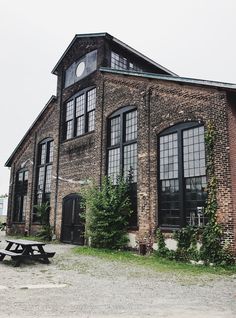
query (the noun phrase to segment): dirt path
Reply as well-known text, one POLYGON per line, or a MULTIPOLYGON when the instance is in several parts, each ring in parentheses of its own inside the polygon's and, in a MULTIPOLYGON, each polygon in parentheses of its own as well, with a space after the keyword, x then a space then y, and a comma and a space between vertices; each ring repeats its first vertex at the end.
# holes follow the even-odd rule
MULTIPOLYGON (((106 261, 94 257, 74 255, 71 251, 72 245, 56 244, 46 246, 47 250, 57 251, 50 265, 37 263, 31 264, 24 264, 17 268, 13 267, 9 262, 0 263, 0 317, 84 317, 88 318, 113 317, 175 317, 210 317, 214 318, 223 317, 236 317, 236 277, 224 277, 211 275, 197 276, 179 276, 175 274, 159 273, 150 269, 114 261, 106 261)), ((1 238, 0 248, 5 247, 4 237, 1 238)))

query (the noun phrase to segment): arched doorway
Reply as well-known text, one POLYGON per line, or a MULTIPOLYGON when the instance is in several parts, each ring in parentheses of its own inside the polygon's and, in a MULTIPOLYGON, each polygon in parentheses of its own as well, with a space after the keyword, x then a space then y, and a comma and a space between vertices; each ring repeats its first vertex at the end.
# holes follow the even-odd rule
POLYGON ((77 194, 70 194, 63 199, 62 223, 61 240, 62 242, 75 244, 82 245, 84 244, 84 225, 82 221, 81 220, 81 211, 82 213, 81 204, 81 197, 77 194))

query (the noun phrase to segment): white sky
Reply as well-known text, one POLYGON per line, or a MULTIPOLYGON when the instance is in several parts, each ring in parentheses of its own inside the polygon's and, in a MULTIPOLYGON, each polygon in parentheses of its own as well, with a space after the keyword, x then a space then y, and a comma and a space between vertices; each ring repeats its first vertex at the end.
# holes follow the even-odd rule
POLYGON ((56 91, 56 76, 52 75, 51 71, 65 50, 75 34, 105 32, 109 33, 181 76, 236 83, 236 21, 235 17, 236 7, 236 0, 121 0, 117 1, 107 0, 6 0, 0 0, 0 90, 1 94, 0 103, 0 194, 8 192, 9 173, 8 168, 2 167, 36 117, 49 99, 56 91))

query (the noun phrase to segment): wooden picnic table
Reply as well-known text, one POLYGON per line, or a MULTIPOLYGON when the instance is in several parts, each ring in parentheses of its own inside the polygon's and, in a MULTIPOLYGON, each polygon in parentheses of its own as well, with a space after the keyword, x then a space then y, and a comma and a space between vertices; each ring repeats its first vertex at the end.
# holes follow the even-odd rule
POLYGON ((55 252, 45 252, 44 247, 46 244, 42 242, 33 241, 20 239, 7 239, 6 242, 8 243, 5 249, 0 249, 0 261, 4 261, 2 260, 6 257, 4 256, 10 256, 14 262, 14 266, 19 266, 21 262, 25 259, 39 260, 47 264, 50 263, 49 258, 53 257, 55 254, 55 252))

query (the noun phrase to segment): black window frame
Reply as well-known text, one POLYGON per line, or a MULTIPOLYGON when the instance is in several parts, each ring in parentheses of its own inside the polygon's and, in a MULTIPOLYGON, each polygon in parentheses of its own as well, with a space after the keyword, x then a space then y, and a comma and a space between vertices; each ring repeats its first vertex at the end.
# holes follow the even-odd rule
MULTIPOLYGON (((205 160, 205 174, 199 175, 200 176, 186 177, 184 175, 184 160, 183 137, 183 132, 189 130, 200 127, 204 127, 204 123, 195 121, 189 122, 183 122, 172 126, 168 128, 161 132, 158 136, 158 160, 157 164, 158 170, 158 214, 157 212, 158 225, 161 229, 168 230, 173 230, 187 226, 186 215, 186 209, 187 211, 186 202, 186 196, 187 190, 185 189, 186 183, 187 178, 197 178, 204 177, 207 184, 206 159, 205 160), (179 198, 180 222, 179 226, 177 225, 163 225, 162 222, 161 208, 162 182, 166 180, 160 178, 160 151, 161 153, 160 146, 160 137, 168 136, 177 132, 177 138, 178 160, 178 175, 177 179, 173 178, 172 180, 178 180, 179 192, 179 198)), ((207 223, 207 218, 203 216, 204 222, 207 223)), ((206 199, 206 192, 204 191, 205 201, 206 199)), ((204 150, 206 156, 206 147, 204 150)), ((205 145, 205 139, 204 142, 205 145)))
POLYGON ((12 219, 13 223, 25 223, 25 219, 26 215, 25 210, 25 196, 27 199, 28 187, 28 182, 29 172, 27 168, 23 168, 19 170, 18 170, 16 174, 15 190, 14 197, 14 207, 12 219), (19 176, 21 173, 22 175, 22 180, 20 185, 19 176), (26 177, 26 173, 27 175, 27 180, 26 177), (17 211, 18 208, 18 213, 17 211))
MULTIPOLYGON (((48 202, 50 206, 51 193, 52 175, 53 162, 54 146, 54 142, 53 138, 47 138, 43 140, 38 144, 37 159, 36 176, 35 193, 35 197, 34 201, 35 205, 40 205, 40 204, 48 202), (40 192, 38 188, 38 186, 39 188, 40 169, 43 169, 42 188, 40 192), (47 176, 48 169, 50 166, 50 191, 47 191, 46 187, 48 186, 47 181, 48 181, 47 176), (42 155, 42 150, 44 145, 45 147, 45 161, 41 163, 42 155), (39 202, 38 196, 39 198, 39 194, 41 194, 41 199, 39 202)), ((33 223, 39 223, 40 221, 37 215, 36 214, 36 209, 34 209, 33 212, 33 223)))
MULTIPOLYGON (((138 136, 138 128, 137 131, 137 135, 135 139, 127 140, 125 139, 126 129, 126 116, 130 113, 136 111, 138 114, 136 106, 126 106, 119 109, 113 113, 108 117, 107 126, 107 148, 106 159, 107 157, 106 166, 106 175, 109 176, 109 151, 115 149, 119 149, 119 176, 124 176, 124 147, 127 146, 137 144, 138 136), (111 120, 120 117, 120 131, 119 142, 111 146, 111 120)), ((135 182, 131 180, 130 187, 130 191, 131 205, 133 212, 130 219, 129 226, 130 229, 138 229, 137 204, 137 171, 136 176, 135 182)), ((138 115, 137 116, 137 129, 138 127, 138 115)))
POLYGON ((129 70, 139 72, 143 72, 143 69, 136 63, 135 63, 128 58, 112 50, 111 52, 110 59, 110 66, 112 69, 123 70, 129 70))
POLYGON ((97 102, 96 96, 97 92, 96 90, 96 86, 91 86, 81 90, 66 101, 65 102, 63 106, 63 117, 62 115, 63 120, 62 127, 63 125, 62 134, 62 142, 66 141, 71 140, 75 138, 78 138, 87 134, 94 132, 95 128, 95 124, 96 100, 97 102), (76 110, 76 101, 79 97, 84 95, 85 100, 84 105, 84 114, 82 115, 78 115, 77 117, 76 110), (95 90, 95 105, 93 109, 89 110, 88 109, 88 95, 91 90, 95 90), (73 115, 72 119, 68 120, 66 120, 67 110, 67 105, 71 102, 73 102, 73 115), (83 133, 78 135, 77 134, 77 119, 83 117, 83 133), (71 137, 67 138, 67 124, 68 122, 72 122, 72 133, 71 137), (93 125, 93 129, 89 131, 89 117, 93 112, 94 114, 93 125))

